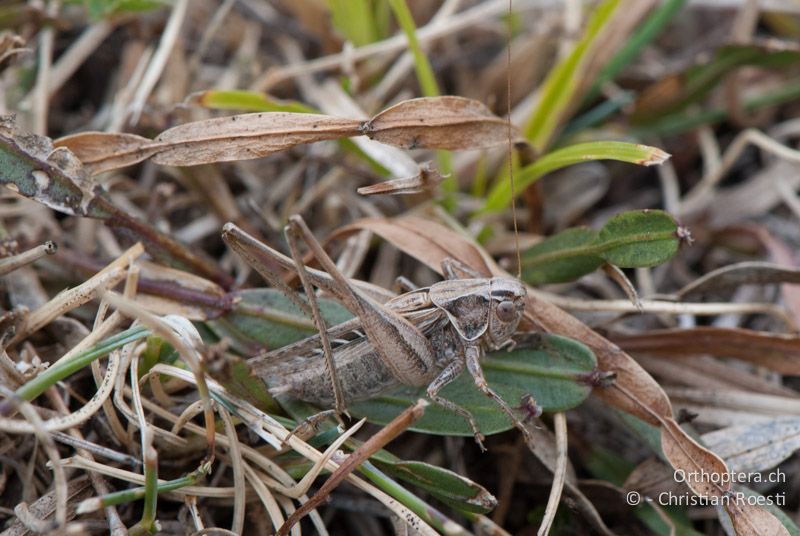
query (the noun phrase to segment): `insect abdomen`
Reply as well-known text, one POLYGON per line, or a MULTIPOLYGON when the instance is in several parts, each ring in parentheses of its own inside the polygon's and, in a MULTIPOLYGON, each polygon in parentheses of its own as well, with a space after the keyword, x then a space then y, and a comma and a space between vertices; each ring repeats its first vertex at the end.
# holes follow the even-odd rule
MULTIPOLYGON (((336 371, 347 403, 372 398, 402 385, 385 366, 380 358, 367 342, 359 341, 336 349, 336 371)), ((260 374, 267 384, 271 393, 277 396, 284 395, 325 407, 330 407, 335 403, 329 374, 326 368, 324 359, 320 354, 312 357, 298 358, 280 364, 260 374)))

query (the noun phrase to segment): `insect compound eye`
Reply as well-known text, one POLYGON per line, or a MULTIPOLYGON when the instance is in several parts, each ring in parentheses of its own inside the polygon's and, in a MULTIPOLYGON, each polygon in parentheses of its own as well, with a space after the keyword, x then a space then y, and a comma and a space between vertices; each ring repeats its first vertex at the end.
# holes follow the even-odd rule
POLYGON ((497 305, 496 310, 497 317, 504 322, 510 322, 514 320, 517 316, 516 312, 516 308, 512 300, 503 300, 497 305))

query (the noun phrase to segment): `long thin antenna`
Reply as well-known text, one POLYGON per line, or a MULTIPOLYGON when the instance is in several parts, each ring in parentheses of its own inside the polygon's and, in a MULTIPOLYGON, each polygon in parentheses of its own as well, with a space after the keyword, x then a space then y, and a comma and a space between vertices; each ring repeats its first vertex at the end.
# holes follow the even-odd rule
POLYGON ((511 62, 511 50, 513 33, 512 8, 513 0, 508 0, 507 41, 506 54, 507 66, 507 82, 506 87, 507 109, 508 147, 507 161, 508 163, 508 172, 510 183, 513 225, 515 240, 515 246, 517 261, 517 278, 521 278, 521 259, 519 235, 516 206, 516 196, 513 169, 513 153, 512 136, 513 136, 511 119, 512 111, 511 62))

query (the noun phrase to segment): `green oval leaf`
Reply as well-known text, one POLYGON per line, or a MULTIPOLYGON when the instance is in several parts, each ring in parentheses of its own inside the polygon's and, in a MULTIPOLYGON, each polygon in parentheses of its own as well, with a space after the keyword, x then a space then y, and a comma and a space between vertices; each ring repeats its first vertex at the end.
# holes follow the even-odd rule
POLYGON ((599 232, 595 242, 599 255, 608 262, 622 268, 648 267, 667 262, 677 251, 679 246, 678 225, 671 215, 659 210, 642 210, 622 213, 615 216, 608 221, 599 232))
MULTIPOLYGON (((519 405, 523 395, 532 395, 543 411, 561 411, 577 406, 589 395, 592 386, 584 379, 596 369, 596 357, 586 346, 572 339, 547 334, 538 336, 535 347, 517 349, 511 352, 499 351, 489 355, 481 362, 489 385, 512 407, 519 405)), ((494 402, 477 389, 471 376, 463 372, 456 380, 440 391, 442 396, 464 407, 472 413, 484 435, 494 434, 513 428, 512 423, 494 402)), ((425 396, 425 388, 402 388, 396 392, 371 400, 348 405, 350 413, 379 424, 385 424, 418 399, 425 396)), ((435 404, 426 407, 425 415, 409 429, 439 435, 473 436, 470 427, 461 417, 435 404)), ((520 418, 525 419, 525 410, 520 409, 520 418)))
POLYGON ((586 227, 578 227, 565 230, 529 248, 522 256, 522 277, 525 282, 534 285, 572 281, 598 268, 605 261, 594 252, 591 246, 597 236, 596 232, 586 227))

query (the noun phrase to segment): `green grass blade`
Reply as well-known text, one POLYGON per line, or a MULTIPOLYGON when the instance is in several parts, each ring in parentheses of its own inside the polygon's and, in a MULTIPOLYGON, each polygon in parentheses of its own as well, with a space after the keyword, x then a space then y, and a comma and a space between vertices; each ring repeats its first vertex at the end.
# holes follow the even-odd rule
POLYGON ((645 47, 655 39, 686 3, 686 0, 667 0, 660 4, 634 34, 628 39, 623 47, 601 71, 583 102, 588 102, 594 99, 598 94, 603 85, 611 81, 643 51, 645 47))
POLYGON ((332 23, 336 30, 357 47, 366 45, 375 41, 380 37, 376 26, 371 0, 328 0, 328 5, 331 11, 332 23))
POLYGON ((580 84, 580 73, 601 31, 612 18, 621 1, 617 0, 605 0, 595 11, 588 24, 584 34, 571 53, 552 69, 542 86, 540 100, 532 115, 526 123, 524 134, 538 153, 543 153, 557 134, 559 128, 580 84))
MULTIPOLYGON (((440 89, 432 68, 426 55, 420 46, 416 34, 416 26, 405 0, 389 0, 389 4, 398 23, 408 39, 409 48, 413 56, 416 75, 423 95, 429 97, 440 96, 440 89)), ((445 205, 453 205, 448 201, 457 190, 457 183, 452 174, 452 157, 447 151, 437 151, 437 158, 441 174, 446 177, 441 187, 446 196, 445 205)))
POLYGON ((279 99, 275 99, 264 93, 260 92, 244 90, 208 90, 192 96, 192 100, 204 107, 212 109, 229 110, 239 110, 249 112, 283 112, 306 113, 320 113, 318 110, 296 101, 283 101, 279 99))
MULTIPOLYGON (((554 151, 545 155, 532 164, 519 170, 516 176, 516 194, 521 193, 528 186, 549 172, 571 165, 592 160, 614 160, 649 166, 662 163, 669 155, 660 149, 645 145, 614 141, 602 141, 577 144, 554 151)), ((487 198, 481 213, 489 213, 502 211, 511 204, 511 186, 509 181, 499 181, 492 190, 487 198)))
POLYGON ((88 365, 93 361, 108 354, 112 351, 134 341, 144 338, 150 334, 150 330, 142 326, 136 326, 110 337, 87 350, 76 355, 68 361, 62 361, 58 362, 30 381, 17 389, 15 394, 26 401, 33 400, 48 388, 88 365))
POLYGON ((409 48, 414 58, 414 64, 416 73, 420 87, 424 96, 431 97, 440 95, 440 90, 429 61, 427 57, 420 47, 416 34, 416 26, 411 13, 405 1, 406 0, 389 0, 389 4, 398 23, 408 39, 409 48))
MULTIPOLYGON (((714 124, 725 120, 728 116, 728 111, 725 107, 695 111, 674 113, 649 123, 634 127, 627 132, 631 135, 640 138, 647 138, 655 136, 675 136, 705 124, 714 124)), ((781 88, 745 99, 743 105, 744 112, 753 112, 766 108, 783 104, 800 99, 800 78, 795 78, 790 80, 781 88)))

